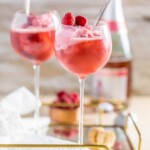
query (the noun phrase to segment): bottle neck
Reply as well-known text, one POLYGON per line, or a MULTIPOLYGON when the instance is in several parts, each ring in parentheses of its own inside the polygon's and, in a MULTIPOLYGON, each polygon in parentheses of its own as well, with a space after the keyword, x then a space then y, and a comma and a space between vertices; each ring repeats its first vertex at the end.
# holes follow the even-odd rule
POLYGON ((108 6, 103 16, 104 20, 113 21, 125 20, 124 19, 123 11, 122 0, 111 0, 111 1, 108 6))
POLYGON ((127 31, 124 17, 123 10, 122 0, 111 0, 110 4, 109 5, 104 14, 103 18, 109 25, 110 29, 113 33, 114 30, 115 32, 118 31, 127 31))
POLYGON ((111 1, 108 7, 105 12, 104 17, 103 15, 104 22, 105 20, 108 24, 111 32, 112 38, 112 53, 111 58, 115 58, 115 60, 119 58, 121 59, 123 58, 127 59, 131 58, 130 44, 129 41, 127 33, 126 23, 125 22, 123 10, 122 0, 111 0, 111 1))

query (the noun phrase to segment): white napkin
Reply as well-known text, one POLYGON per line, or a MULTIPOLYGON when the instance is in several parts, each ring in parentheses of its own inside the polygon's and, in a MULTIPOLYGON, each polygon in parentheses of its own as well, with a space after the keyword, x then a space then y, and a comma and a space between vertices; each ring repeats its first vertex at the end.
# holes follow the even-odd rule
MULTIPOLYGON (((29 133, 29 129, 33 127, 33 119, 29 118, 23 119, 22 120, 21 115, 24 115, 33 112, 36 100, 34 95, 28 90, 24 87, 23 87, 14 91, 3 99, 0 104, 0 144, 75 144, 70 142, 54 138, 49 136, 43 135, 33 135, 30 131, 29 133)), ((49 124, 49 119, 44 117, 45 118, 40 118, 43 119, 39 121, 41 126, 45 126, 49 124)), ((6 150, 10 149, 15 150, 22 150, 22 148, 4 148, 0 148, 0 150, 6 150)), ((56 150, 67 150, 67 148, 46 148, 51 150, 53 149, 56 150)), ((23 148, 25 150, 34 150, 35 148, 23 148)), ((69 148, 69 150, 77 150, 82 148, 78 148, 72 149, 74 148, 69 148)), ((37 149, 44 149, 42 148, 36 148, 37 149)), ((86 150, 85 147, 84 150, 86 150)))
MULTIPOLYGON (((36 99, 34 95, 27 89, 24 87, 20 87, 22 88, 17 89, 1 100, 0 107, 0 138, 5 137, 5 136, 11 138, 11 139, 15 139, 17 136, 18 135, 27 133, 32 132, 28 130, 35 128, 34 127, 34 123, 33 118, 21 118, 21 115, 24 115, 30 113, 34 111, 36 99)), ((46 127, 50 122, 50 118, 48 117, 40 117, 39 122, 39 127, 46 127)), ((0 141, 1 143, 1 139, 0 141)))
POLYGON ((6 141, 4 140, 9 141, 11 140, 9 139, 13 139, 19 134, 24 134, 22 133, 26 132, 26 130, 24 126, 23 125, 22 120, 19 114, 15 108, 11 107, 8 105, 2 105, 2 102, 0 105, 0 143, 6 141))
POLYGON ((16 110, 20 115, 24 115, 32 112, 33 111, 34 111, 35 104, 36 100, 35 96, 27 89, 24 87, 22 87, 14 91, 4 98, 2 100, 1 105, 4 105, 6 107, 10 107, 16 110))

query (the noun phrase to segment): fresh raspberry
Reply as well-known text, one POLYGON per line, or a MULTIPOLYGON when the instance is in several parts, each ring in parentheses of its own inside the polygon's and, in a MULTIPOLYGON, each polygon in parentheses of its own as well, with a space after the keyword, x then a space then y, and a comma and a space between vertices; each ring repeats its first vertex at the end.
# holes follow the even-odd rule
POLYGON ((58 98, 60 98, 68 93, 65 92, 67 91, 61 91, 57 93, 58 98))
POLYGON ((79 98, 78 93, 73 92, 73 93, 70 94, 72 100, 72 104, 73 103, 79 104, 79 98))
POLYGON ((72 98, 77 99, 78 97, 78 93, 74 92, 73 92, 70 94, 72 98))
POLYGON ((79 26, 85 26, 87 22, 87 18, 83 16, 78 15, 78 16, 75 17, 75 24, 79 26))
POLYGON ((65 94, 67 95, 64 95, 60 98, 59 99, 61 103, 64 103, 71 104, 71 101, 69 95, 65 94))
POLYGON ((67 13, 66 13, 62 19, 61 23, 65 25, 69 25, 73 26, 75 23, 75 19, 74 15, 70 12, 69 12, 67 13))

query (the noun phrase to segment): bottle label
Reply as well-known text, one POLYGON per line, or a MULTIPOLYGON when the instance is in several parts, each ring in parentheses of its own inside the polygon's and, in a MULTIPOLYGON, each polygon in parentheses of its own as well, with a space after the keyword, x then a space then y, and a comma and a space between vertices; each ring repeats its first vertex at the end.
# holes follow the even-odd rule
POLYGON ((93 84, 93 93, 94 97, 98 98, 99 97, 103 98, 107 100, 114 101, 114 102, 117 101, 125 102, 126 101, 127 91, 128 72, 127 68, 103 68, 102 70, 95 74, 93 84))
POLYGON ((109 28, 111 32, 127 32, 127 28, 125 22, 123 21, 118 22, 116 21, 107 21, 109 28))

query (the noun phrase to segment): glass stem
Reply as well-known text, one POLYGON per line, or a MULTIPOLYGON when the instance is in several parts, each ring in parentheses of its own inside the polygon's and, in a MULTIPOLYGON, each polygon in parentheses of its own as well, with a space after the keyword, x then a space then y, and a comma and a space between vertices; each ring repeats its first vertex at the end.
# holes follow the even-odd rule
POLYGON ((35 65, 33 66, 34 72, 34 90, 36 98, 35 106, 34 119, 34 129, 36 134, 38 131, 39 123, 38 125, 39 117, 39 106, 40 102, 39 95, 39 91, 40 77, 39 79, 40 73, 40 66, 39 65, 35 65))
POLYGON ((80 90, 80 108, 79 112, 80 110, 79 115, 79 131, 78 144, 83 144, 83 130, 84 128, 83 127, 84 123, 83 122, 84 108, 84 88, 85 78, 79 78, 80 90))

